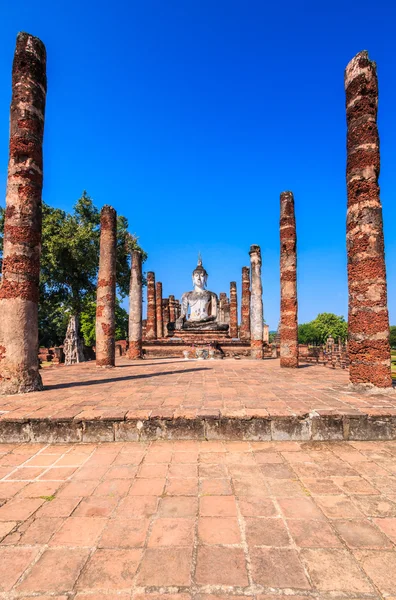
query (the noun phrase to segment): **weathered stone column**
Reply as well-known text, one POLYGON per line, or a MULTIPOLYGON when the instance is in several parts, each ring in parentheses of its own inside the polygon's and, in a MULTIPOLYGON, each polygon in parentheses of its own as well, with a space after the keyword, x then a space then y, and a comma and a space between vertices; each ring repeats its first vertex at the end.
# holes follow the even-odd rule
POLYGON ((18 33, 12 71, 12 98, 10 112, 10 138, 5 220, 2 277, 0 289, 0 394, 13 394, 42 390, 42 381, 39 372, 38 349, 38 310, 42 206, 43 162, 42 149, 46 92, 46 52, 44 44, 38 39, 26 33, 18 33))
POLYGON ((269 325, 265 324, 263 326, 263 342, 266 344, 270 343, 269 342, 269 325))
POLYGON ((146 338, 148 340, 155 340, 157 337, 156 312, 155 282, 155 276, 154 272, 147 272, 147 315, 146 338))
POLYGON ((128 357, 133 360, 142 358, 142 257, 140 251, 133 250, 131 254, 131 275, 130 282, 129 305, 129 342, 128 357))
POLYGON ((236 282, 230 282, 230 319, 229 334, 231 338, 238 338, 238 316, 237 295, 237 291, 236 282))
POLYGON ((162 283, 157 281, 156 286, 156 320, 157 334, 157 338, 164 338, 163 324, 162 303, 162 283))
POLYGON ((377 127, 378 87, 375 63, 370 61, 367 52, 363 51, 356 55, 345 69, 345 80, 347 124, 347 188, 348 192, 347 235, 349 306, 348 323, 350 372, 350 380, 352 384, 365 384, 383 388, 392 386, 389 335, 389 319, 387 305, 387 291, 382 214, 378 181, 380 169, 379 137, 377 127))
POLYGON ((263 359, 263 309, 262 292, 261 269, 262 262, 261 257, 261 251, 259 245, 253 245, 250 247, 251 273, 251 356, 255 359, 263 359))
POLYGON ((249 267, 242 267, 242 287, 241 310, 240 339, 244 341, 250 341, 250 271, 249 267))
POLYGON ((162 301, 163 320, 163 324, 164 336, 165 338, 168 334, 168 325, 170 321, 169 302, 169 298, 164 298, 162 301))
POLYGON ((297 253, 296 248, 297 240, 293 192, 287 191, 280 194, 280 272, 281 294, 280 321, 280 367, 298 368, 298 326, 297 303, 297 253))
POLYGON ((180 300, 176 299, 175 302, 175 307, 176 319, 178 319, 180 317, 181 313, 180 300))
POLYGON ((175 298, 174 295, 169 295, 169 308, 170 318, 170 322, 175 322, 177 317, 176 316, 175 298))
POLYGON ((117 215, 115 210, 110 206, 104 205, 101 211, 100 224, 100 249, 99 268, 97 288, 96 323, 96 367, 115 367, 115 309, 116 287, 116 248, 117 226, 117 215))

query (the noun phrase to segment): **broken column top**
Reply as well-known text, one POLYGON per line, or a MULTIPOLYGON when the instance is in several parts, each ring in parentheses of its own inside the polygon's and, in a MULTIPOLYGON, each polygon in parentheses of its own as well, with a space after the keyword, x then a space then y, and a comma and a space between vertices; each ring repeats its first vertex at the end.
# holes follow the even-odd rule
POLYGON ((347 65, 345 69, 345 87, 347 87, 352 80, 358 76, 363 74, 366 75, 369 70, 376 70, 376 62, 369 60, 368 50, 363 50, 356 54, 350 61, 347 65))
POLYGON ((250 246, 250 248, 249 255, 251 256, 255 254, 256 254, 259 260, 261 260, 261 249, 259 245, 254 244, 250 246))

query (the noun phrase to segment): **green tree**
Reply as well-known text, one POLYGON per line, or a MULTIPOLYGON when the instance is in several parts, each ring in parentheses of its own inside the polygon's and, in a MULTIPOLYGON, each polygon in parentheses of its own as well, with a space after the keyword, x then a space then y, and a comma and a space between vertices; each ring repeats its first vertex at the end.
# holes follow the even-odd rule
POLYGON ((339 336, 343 342, 347 339, 348 328, 347 323, 343 316, 338 316, 332 313, 320 313, 312 323, 320 336, 320 340, 323 344, 330 335, 337 341, 339 336))
POLYGON ((313 322, 298 325, 298 342, 301 344, 314 344, 321 343, 320 335, 318 331, 313 322))
POLYGON ((392 349, 396 349, 396 326, 391 326, 390 329, 390 344, 392 349))
MULTIPOLYGON (((84 341, 85 346, 91 346, 95 345, 96 339, 96 301, 91 301, 86 303, 80 317, 80 326, 84 341)), ((115 320, 116 326, 115 337, 115 341, 127 339, 128 333, 128 313, 120 304, 119 299, 116 300, 115 315, 115 320)))

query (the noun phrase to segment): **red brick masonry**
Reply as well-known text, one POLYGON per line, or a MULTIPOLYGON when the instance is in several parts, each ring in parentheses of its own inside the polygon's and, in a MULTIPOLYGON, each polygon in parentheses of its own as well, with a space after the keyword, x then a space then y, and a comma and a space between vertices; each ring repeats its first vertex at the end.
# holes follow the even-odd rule
POLYGON ((295 216, 294 205, 294 198, 292 192, 288 191, 280 194, 280 278, 281 290, 280 325, 280 363, 281 367, 285 367, 294 368, 298 367, 298 330, 297 313, 298 309, 297 304, 297 251, 296 247, 297 241, 295 216))

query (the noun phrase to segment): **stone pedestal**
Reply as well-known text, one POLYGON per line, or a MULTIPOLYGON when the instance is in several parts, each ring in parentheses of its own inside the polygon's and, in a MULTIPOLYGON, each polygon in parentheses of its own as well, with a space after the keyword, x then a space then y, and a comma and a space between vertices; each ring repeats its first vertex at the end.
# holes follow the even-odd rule
POLYGON ((155 283, 155 276, 154 272, 147 272, 147 313, 146 336, 146 340, 152 340, 157 339, 156 310, 155 283))
POLYGON ((251 331, 251 357, 259 360, 263 358, 263 309, 262 292, 261 269, 262 262, 261 257, 261 248, 257 245, 252 245, 249 252, 251 261, 251 311, 250 315, 251 331))
POLYGON ((229 334, 231 338, 238 338, 238 314, 237 297, 237 293, 236 282, 230 282, 230 321, 229 334))
POLYGON ((157 334, 157 338, 161 338, 164 337, 163 321, 162 306, 162 283, 157 281, 156 286, 156 320, 157 334))
POLYGON ((348 199, 347 222, 348 282, 349 296, 348 331, 349 340, 350 378, 351 384, 364 384, 383 388, 392 386, 389 336, 389 319, 387 305, 387 291, 382 214, 378 181, 380 166, 379 140, 377 124, 378 90, 376 64, 369 60, 367 52, 363 51, 356 55, 347 66, 345 73, 346 107, 347 119, 347 179, 348 199))
POLYGON ((42 389, 38 358, 38 310, 41 232, 41 199, 43 179, 43 161, 42 150, 46 93, 46 53, 44 45, 40 40, 26 33, 18 33, 12 71, 12 97, 10 113, 10 134, 2 274, 0 290, 0 394, 13 394, 37 391, 42 389))
POLYGON ((130 285, 129 308, 129 340, 128 357, 131 359, 138 359, 142 358, 142 260, 141 253, 136 250, 133 250, 131 256, 131 276, 130 285))
POLYGON ((250 271, 249 267, 242 267, 242 288, 241 311, 240 338, 241 340, 246 341, 250 340, 250 271))
POLYGON ((288 191, 280 194, 280 272, 281 294, 280 327, 280 367, 298 368, 298 337, 297 292, 297 257, 296 246, 297 242, 294 203, 294 198, 292 192, 288 191))
POLYGON ((116 247, 117 225, 117 215, 115 209, 109 206, 104 206, 101 211, 100 228, 100 253, 97 289, 96 324, 96 367, 115 367, 115 308, 116 286, 116 247))

